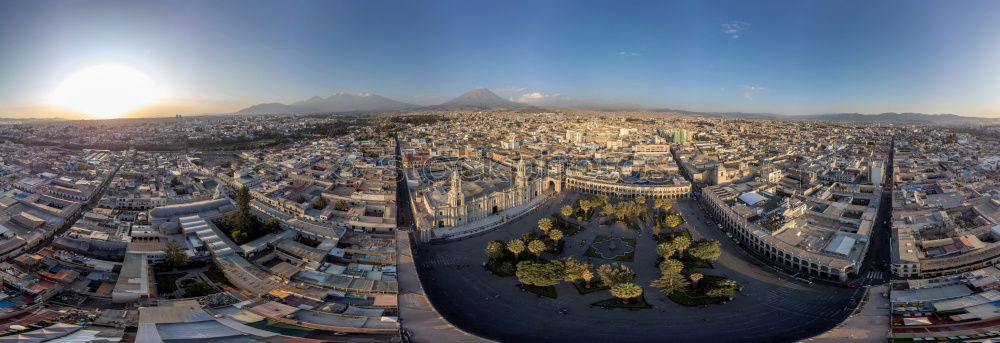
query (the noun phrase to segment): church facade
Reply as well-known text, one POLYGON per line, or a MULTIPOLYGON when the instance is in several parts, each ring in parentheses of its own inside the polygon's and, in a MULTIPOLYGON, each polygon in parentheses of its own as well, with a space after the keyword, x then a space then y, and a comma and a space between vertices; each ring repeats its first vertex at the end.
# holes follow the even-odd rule
POLYGON ((447 202, 433 209, 427 208, 428 212, 434 213, 432 226, 441 227, 460 226, 498 214, 504 211, 528 204, 534 198, 543 195, 542 191, 546 184, 547 178, 537 178, 533 180, 528 177, 526 166, 523 161, 517 165, 513 181, 509 186, 493 191, 467 196, 463 188, 463 181, 458 170, 452 172, 447 193, 447 202))

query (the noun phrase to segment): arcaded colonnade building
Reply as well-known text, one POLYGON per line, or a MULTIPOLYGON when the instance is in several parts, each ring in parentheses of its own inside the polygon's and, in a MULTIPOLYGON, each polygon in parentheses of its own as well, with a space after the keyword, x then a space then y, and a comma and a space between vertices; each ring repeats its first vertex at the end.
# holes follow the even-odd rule
MULTIPOLYGON (((746 214, 739 213, 726 201, 733 201, 736 195, 719 186, 711 186, 703 189, 700 199, 709 213, 715 217, 724 228, 757 253, 789 268, 814 276, 845 281, 851 276, 857 274, 857 265, 853 260, 806 250, 786 242, 772 235, 771 232, 754 222, 750 221, 746 214)), ((839 245, 839 242, 831 242, 831 245, 839 245)))
POLYGON ((668 199, 676 199, 688 197, 691 191, 691 184, 679 177, 658 182, 640 180, 632 181, 615 179, 611 180, 605 180, 578 172, 569 171, 565 179, 566 188, 576 191, 613 197, 632 198, 642 196, 651 199, 659 198, 668 199))

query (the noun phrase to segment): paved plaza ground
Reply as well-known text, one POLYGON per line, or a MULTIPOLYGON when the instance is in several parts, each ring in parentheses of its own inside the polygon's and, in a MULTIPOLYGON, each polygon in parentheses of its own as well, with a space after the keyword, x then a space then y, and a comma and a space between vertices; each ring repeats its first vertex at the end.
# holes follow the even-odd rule
POLYGON ((677 200, 673 209, 681 212, 694 239, 711 238, 721 241, 722 254, 712 269, 701 269, 702 274, 722 276, 739 282, 745 288, 728 304, 699 307, 684 307, 671 301, 648 283, 659 276, 654 240, 647 225, 642 233, 627 230, 624 225, 599 226, 600 220, 596 215, 579 234, 567 237, 563 253, 558 256, 543 254, 544 258, 575 256, 598 265, 614 261, 598 258, 588 258, 583 255, 598 235, 636 239, 635 259, 625 263, 637 273, 635 282, 644 288, 645 298, 654 308, 643 310, 590 308, 590 303, 611 298, 610 292, 602 291, 581 295, 568 283, 557 285, 558 299, 544 298, 518 290, 516 277, 496 277, 481 266, 486 259, 482 250, 490 240, 510 240, 536 227, 539 219, 549 217, 563 206, 588 195, 564 192, 553 197, 531 214, 488 233, 458 241, 420 246, 416 258, 424 288, 431 302, 452 323, 463 330, 487 338, 502 341, 574 341, 581 342, 658 340, 711 342, 794 341, 814 336, 833 328, 849 315, 863 295, 863 289, 849 289, 821 284, 807 285, 789 278, 749 256, 719 230, 706 224, 707 220, 694 199, 677 200), (559 314, 564 308, 569 314, 559 314))

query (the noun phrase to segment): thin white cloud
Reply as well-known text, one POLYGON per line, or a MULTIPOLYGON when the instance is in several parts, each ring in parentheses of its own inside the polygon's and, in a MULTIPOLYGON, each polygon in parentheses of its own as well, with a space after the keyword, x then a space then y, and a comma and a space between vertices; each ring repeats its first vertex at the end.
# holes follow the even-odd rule
POLYGON ((722 33, 732 39, 739 39, 745 31, 749 30, 750 24, 745 22, 739 21, 731 21, 726 23, 721 24, 722 29, 722 33))
POLYGON ((637 52, 624 51, 620 51, 618 54, 619 56, 628 57, 638 57, 642 56, 642 54, 637 52))
POLYGON ((744 85, 743 87, 742 85, 743 91, 742 96, 748 99, 752 100, 755 95, 765 90, 763 89, 765 88, 758 86, 748 85, 744 85))
POLYGON ((568 99, 560 94, 545 94, 538 92, 531 92, 515 96, 513 96, 508 99, 512 101, 529 104, 537 104, 553 100, 563 100, 568 99))

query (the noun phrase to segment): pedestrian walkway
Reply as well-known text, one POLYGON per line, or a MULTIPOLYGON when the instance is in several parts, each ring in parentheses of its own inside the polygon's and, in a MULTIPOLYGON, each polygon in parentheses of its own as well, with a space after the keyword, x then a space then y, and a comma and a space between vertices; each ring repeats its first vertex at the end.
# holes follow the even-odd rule
POLYGON ((397 260, 399 292, 398 296, 399 316, 403 330, 404 342, 489 342, 489 341, 470 334, 454 326, 441 316, 428 300, 423 289, 415 266, 410 243, 410 238, 407 232, 397 231, 396 235, 397 243, 397 260))
POLYGON ((883 272, 879 270, 871 270, 866 274, 866 278, 872 280, 878 281, 882 280, 883 276, 883 272))
POLYGON ((867 297, 860 310, 852 315, 841 325, 825 333, 811 339, 804 340, 808 342, 843 342, 847 341, 856 342, 886 342, 889 338, 890 323, 888 299, 881 295, 888 290, 887 286, 883 285, 870 288, 867 297))

